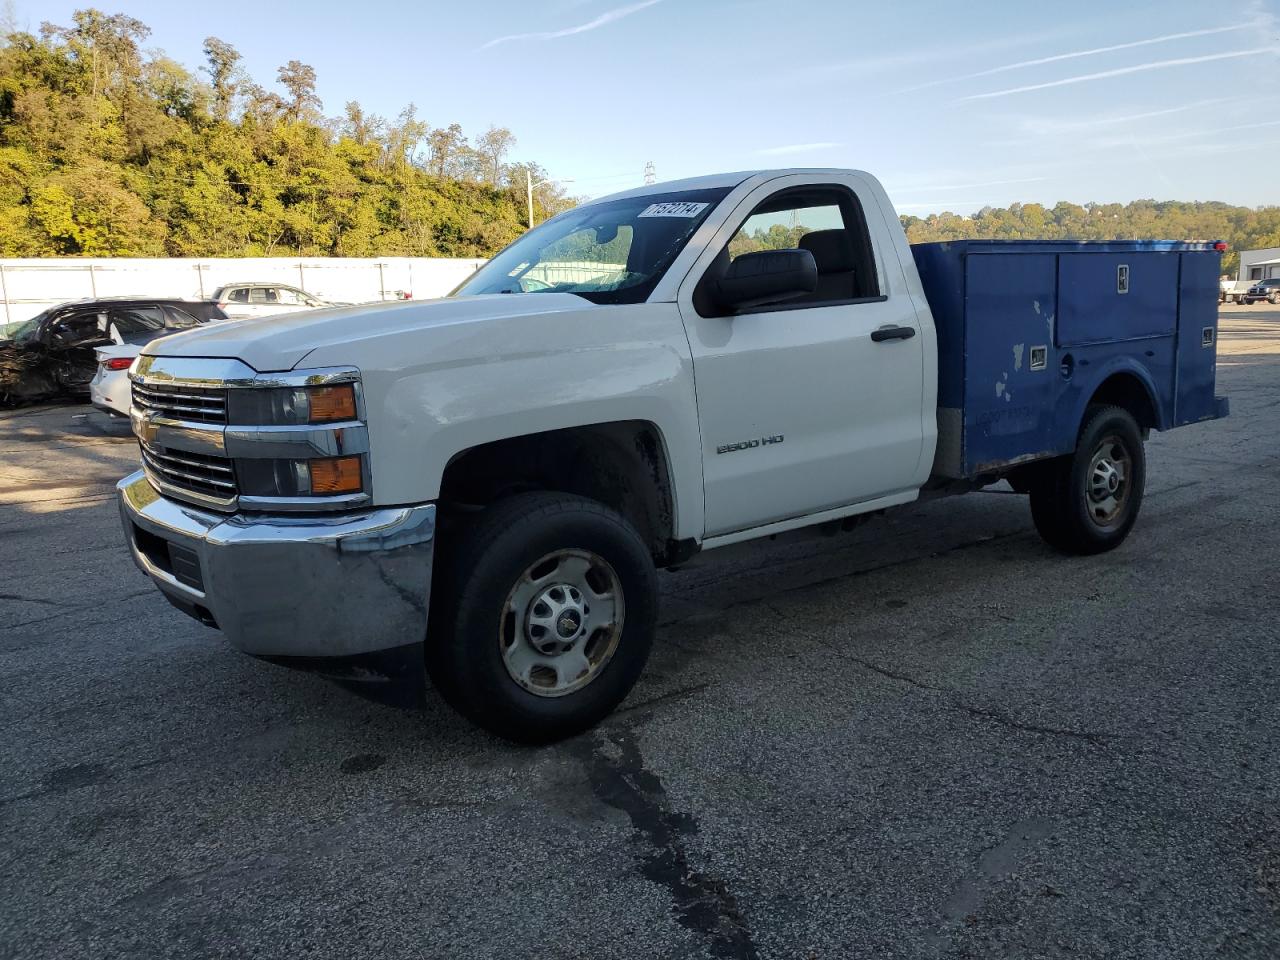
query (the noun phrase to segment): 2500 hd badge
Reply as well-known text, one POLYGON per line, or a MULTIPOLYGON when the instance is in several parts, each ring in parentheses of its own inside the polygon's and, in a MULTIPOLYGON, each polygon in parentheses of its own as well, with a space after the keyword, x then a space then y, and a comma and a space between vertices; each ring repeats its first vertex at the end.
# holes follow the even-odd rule
POLYGON ((765 445, 780 443, 784 442, 784 435, 774 435, 751 440, 717 446, 717 454, 721 454, 743 450, 756 448, 765 445))

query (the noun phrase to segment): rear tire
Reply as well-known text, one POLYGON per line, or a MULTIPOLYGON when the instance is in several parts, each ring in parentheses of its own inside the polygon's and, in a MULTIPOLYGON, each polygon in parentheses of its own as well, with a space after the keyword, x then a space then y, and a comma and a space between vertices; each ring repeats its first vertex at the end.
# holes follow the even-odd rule
POLYGON ((1136 521, 1141 505, 1145 483, 1145 455, 1140 428, 1130 412, 1115 406, 1095 406, 1088 409, 1074 454, 1046 463, 1041 481, 1031 490, 1030 500, 1033 519, 1041 538, 1061 552, 1083 555, 1094 554, 1113 549, 1125 540, 1136 521))
POLYGON ((523 743, 551 742, 586 730, 608 715, 631 691, 647 660, 657 623, 658 599, 656 570, 644 540, 624 517, 593 500, 560 493, 534 492, 499 501, 456 532, 439 561, 432 625, 427 646, 427 669, 434 685, 452 706, 475 723, 504 738, 523 743))

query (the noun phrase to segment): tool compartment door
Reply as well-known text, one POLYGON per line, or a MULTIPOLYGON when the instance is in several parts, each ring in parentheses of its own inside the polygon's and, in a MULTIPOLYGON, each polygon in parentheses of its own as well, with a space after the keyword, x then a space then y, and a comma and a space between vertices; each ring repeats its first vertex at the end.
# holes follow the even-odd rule
POLYGON ((1142 251, 1123 253, 1066 253, 1059 257, 1057 341, 1059 347, 1073 347, 1087 344, 1172 335, 1177 327, 1179 279, 1179 253, 1142 251))
POLYGON ((1176 387, 1174 402, 1174 426, 1212 418, 1218 415, 1215 395, 1218 305, 1217 300, 1219 260, 1217 253, 1186 252, 1181 254, 1176 387))

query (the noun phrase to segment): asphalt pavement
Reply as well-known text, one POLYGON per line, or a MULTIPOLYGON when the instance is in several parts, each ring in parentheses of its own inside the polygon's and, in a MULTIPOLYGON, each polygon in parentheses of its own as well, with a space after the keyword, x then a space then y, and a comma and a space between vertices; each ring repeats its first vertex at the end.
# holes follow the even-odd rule
POLYGON ((1025 499, 1004 489, 912 506, 835 538, 800 536, 714 552, 663 578, 663 625, 646 675, 620 711, 595 731, 552 748, 515 748, 469 727, 432 695, 421 712, 379 706, 314 677, 253 661, 169 606, 127 558, 111 488, 136 462, 136 448, 69 405, 0 411, 0 958, 302 957, 335 958, 1175 958, 1280 956, 1280 310, 1263 305, 1223 310, 1218 387, 1231 398, 1232 417, 1151 437, 1147 498, 1136 531, 1119 551, 1087 559, 1057 556, 1035 536, 1025 499))

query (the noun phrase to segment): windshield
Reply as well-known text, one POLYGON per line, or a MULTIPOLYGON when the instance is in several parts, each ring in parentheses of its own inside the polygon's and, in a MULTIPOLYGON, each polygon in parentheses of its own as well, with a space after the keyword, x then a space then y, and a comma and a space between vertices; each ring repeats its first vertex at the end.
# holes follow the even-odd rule
POLYGON ((454 296, 497 294, 574 293, 596 303, 620 304, 644 302, 690 237, 730 188, 645 195, 584 205, 549 220, 504 249, 454 292, 454 296))
POLYGON ((6 324, 0 328, 0 339, 8 339, 18 342, 22 342, 34 338, 42 321, 49 315, 49 311, 45 311, 25 321, 6 324))

